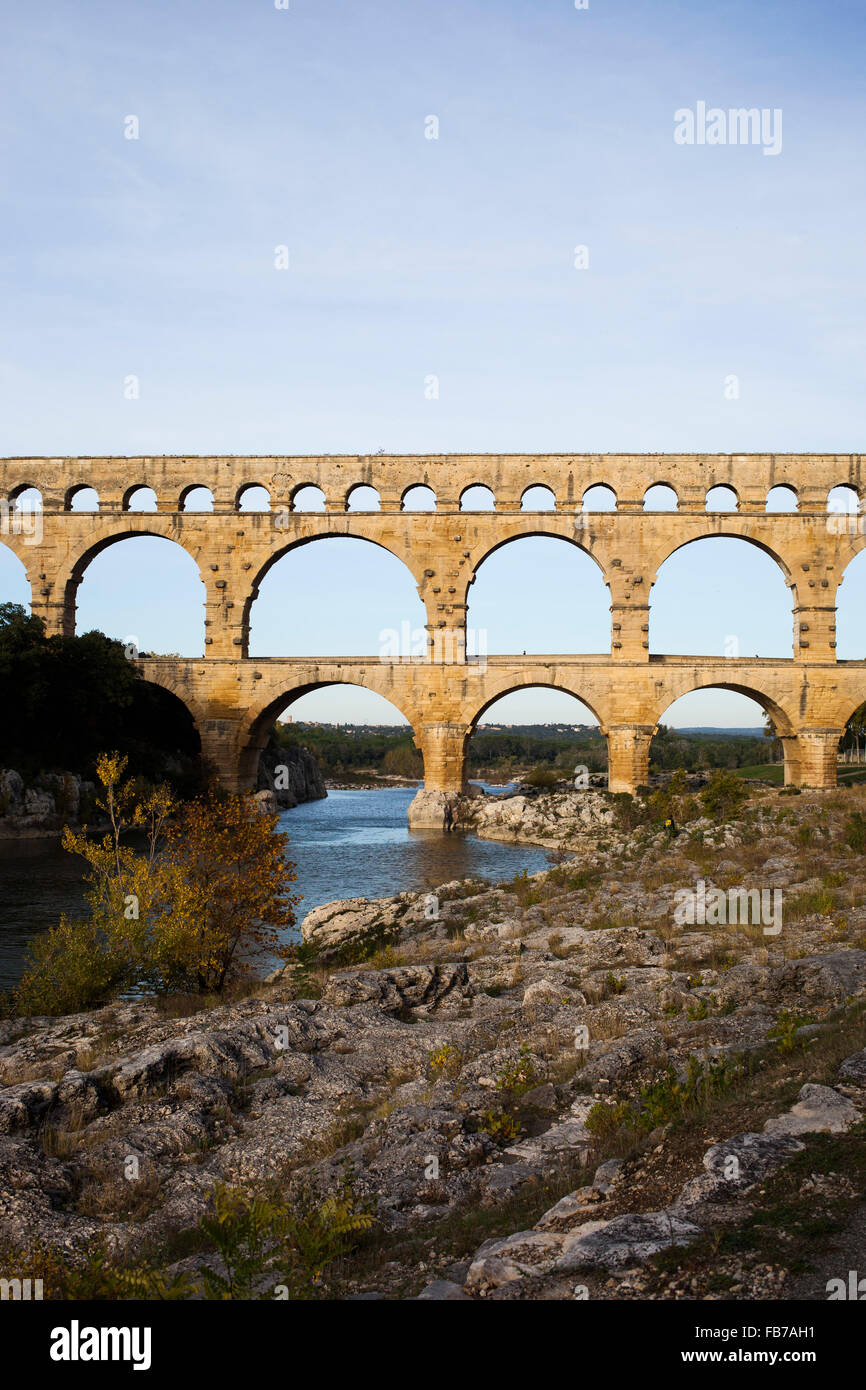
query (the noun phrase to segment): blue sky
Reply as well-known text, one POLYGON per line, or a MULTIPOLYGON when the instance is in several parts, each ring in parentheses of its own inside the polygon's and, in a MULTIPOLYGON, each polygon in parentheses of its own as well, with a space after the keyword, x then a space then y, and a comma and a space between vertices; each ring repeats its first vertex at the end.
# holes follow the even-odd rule
MULTIPOLYGON (((267 0, 190 0, 142 5, 48 0, 3 16, 4 75, 0 99, 5 171, 0 239, 0 452, 5 454, 703 450, 860 451, 864 418, 864 123, 862 67, 866 14, 861 4, 647 3, 487 0, 422 4, 293 0, 287 12, 267 0), (676 146, 673 113, 701 102, 782 110, 782 153, 767 157, 759 146, 676 146), (124 399, 124 377, 140 378, 140 399, 124 399), (274 269, 275 246, 289 247, 289 270, 274 269), (589 268, 574 268, 574 246, 588 247, 589 268), (127 116, 139 120, 138 140, 123 138, 127 116), (439 377, 439 399, 424 396, 429 374, 439 377), (438 140, 424 138, 429 115, 439 119, 438 140), (724 395, 729 376, 738 377, 739 398, 724 395)), ((762 565, 760 590, 709 544, 686 551, 693 568, 672 586, 681 640, 659 614, 659 650, 705 649, 733 632, 749 654, 778 647, 777 578, 762 565)), ((179 574, 141 540, 104 555, 81 589, 82 619, 122 635, 152 621, 159 650, 182 650, 188 634, 173 598, 179 574)), ((256 628, 265 643, 300 641, 292 595, 316 591, 318 640, 339 645, 346 587, 368 595, 378 629, 413 617, 398 580, 374 565, 367 581, 348 557, 329 581, 309 546, 303 575, 279 566, 256 628)), ((544 563, 546 584, 574 583, 574 603, 550 613, 571 644, 596 641, 598 617, 580 585, 574 551, 564 547, 544 563)), ((493 626, 509 584, 517 594, 514 648, 536 599, 515 546, 495 592, 481 570, 473 598, 493 626)), ((695 722, 756 722, 718 694, 695 722)), ((351 693, 331 692, 329 717, 368 717, 351 693)), ((543 697, 525 697, 517 717, 547 717, 543 697)))

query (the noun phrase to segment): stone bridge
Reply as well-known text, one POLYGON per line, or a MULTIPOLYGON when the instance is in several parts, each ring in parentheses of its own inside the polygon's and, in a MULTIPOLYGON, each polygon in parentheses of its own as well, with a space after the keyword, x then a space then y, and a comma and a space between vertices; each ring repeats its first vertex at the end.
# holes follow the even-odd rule
POLYGON ((424 761, 426 789, 455 794, 465 786, 467 740, 482 713, 501 695, 537 684, 573 693, 594 712, 608 743, 610 789, 631 791, 648 780, 649 746, 659 720, 673 701, 696 688, 721 687, 751 696, 768 712, 783 745, 787 783, 825 787, 835 784, 838 740, 852 711, 866 698, 866 661, 836 661, 835 600, 846 567, 866 543, 866 480, 860 455, 505 455, 269 457, 20 458, 0 460, 3 539, 26 564, 34 608, 51 632, 75 632, 76 591, 90 561, 107 546, 133 535, 163 536, 180 544, 197 562, 205 592, 205 646, 202 658, 142 658, 143 675, 181 698, 195 719, 203 748, 232 788, 252 785, 260 749, 276 716, 304 692, 336 683, 354 683, 386 696, 409 720, 424 761), (427 655, 405 660, 373 653, 364 658, 251 658, 248 653, 250 610, 265 573, 287 551, 320 538, 346 535, 374 542, 398 557, 412 573, 427 614, 427 655), (709 535, 742 538, 763 550, 778 564, 792 593, 794 647, 791 659, 651 656, 648 642, 650 594, 661 564, 681 547, 709 535), (584 550, 598 564, 610 594, 610 651, 593 655, 466 657, 464 641, 468 590, 481 563, 501 545, 523 536, 557 536, 584 550), (40 525, 22 526, 15 502, 32 488, 42 494, 40 525), (479 484, 492 490, 495 510, 470 512, 460 505, 468 489, 479 484), (648 511, 645 494, 659 483, 674 490, 676 511, 648 511), (593 512, 588 492, 601 484, 615 495, 615 510, 593 512), (549 489, 550 510, 525 511, 523 497, 534 486, 549 489), (408 511, 414 487, 433 489, 436 511, 408 511), (267 489, 269 507, 256 512, 242 509, 244 495, 252 486, 267 489), (768 493, 779 486, 788 489, 791 511, 767 512, 768 493), (708 493, 719 486, 728 489, 733 511, 708 510, 708 493), (831 489, 848 488, 853 512, 836 512, 827 505, 831 489), (83 487, 96 489, 98 510, 73 511, 73 500, 83 487), (351 510, 358 487, 376 489, 376 510, 351 510), (192 491, 210 489, 213 511, 186 510, 192 491), (140 488, 152 488, 157 508, 148 512, 131 509, 140 488), (323 511, 300 510, 308 487, 321 489, 323 511))

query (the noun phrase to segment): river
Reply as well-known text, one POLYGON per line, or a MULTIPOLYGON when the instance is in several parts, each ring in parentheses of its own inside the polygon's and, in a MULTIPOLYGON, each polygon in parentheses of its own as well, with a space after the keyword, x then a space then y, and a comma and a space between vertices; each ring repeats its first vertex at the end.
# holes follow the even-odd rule
MULTIPOLYGON (((543 848, 488 841, 470 835, 408 830, 407 810, 415 789, 334 790, 322 801, 305 803, 280 815, 279 828, 290 835, 288 854, 298 869, 294 890, 304 896, 297 910, 299 922, 309 910, 326 902, 353 897, 382 897, 402 891, 429 889, 453 879, 477 876, 498 882, 526 869, 531 873, 548 865, 543 848)), ((82 906, 81 864, 61 849, 32 848, 39 843, 30 841, 26 851, 0 859, 0 990, 9 988, 20 977, 26 941, 58 920, 63 911, 74 915, 82 906)))

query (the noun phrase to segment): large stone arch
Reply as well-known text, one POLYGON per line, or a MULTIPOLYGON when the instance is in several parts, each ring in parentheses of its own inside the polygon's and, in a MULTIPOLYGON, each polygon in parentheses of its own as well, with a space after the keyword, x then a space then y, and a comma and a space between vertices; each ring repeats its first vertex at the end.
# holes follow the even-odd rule
POLYGON ((195 680, 187 659, 150 657, 137 659, 136 664, 145 683, 156 686, 173 696, 187 709, 200 736, 210 711, 207 701, 202 698, 204 692, 195 680))
POLYGON ((649 590, 647 595, 648 607, 648 648, 650 652, 656 651, 653 634, 653 618, 654 598, 657 599, 657 584, 667 563, 692 548, 726 540, 746 543, 772 561, 785 584, 790 594, 791 644, 789 655, 793 655, 796 648, 798 635, 796 620, 799 602, 797 577, 781 553, 759 537, 726 525, 721 529, 699 534, 685 539, 668 550, 647 575, 649 590))
POLYGON ((483 544, 483 548, 473 559, 473 570, 467 584, 471 584, 482 565, 496 553, 509 545, 524 539, 539 538, 563 541, 591 558, 599 569, 606 585, 610 582, 604 559, 592 546, 581 539, 582 531, 575 531, 574 520, 551 511, 543 513, 517 513, 513 529, 490 544, 483 544), (538 521, 541 516, 550 518, 549 525, 538 521))
MULTIPOLYGON (((793 734, 798 724, 797 711, 786 709, 779 699, 754 685, 714 678, 695 680, 693 670, 680 676, 672 674, 665 683, 664 692, 656 697, 657 701, 654 718, 656 724, 662 722, 664 715, 671 705, 686 695, 705 689, 715 689, 728 690, 742 695, 758 703, 771 718, 780 737, 793 734)), ((792 692, 789 702, 792 706, 796 701, 792 692)))
POLYGON ((724 519, 721 525, 709 531, 701 531, 680 541, 669 547, 665 546, 660 556, 655 562, 655 572, 648 576, 650 584, 654 585, 664 564, 676 554, 685 549, 701 542, 719 539, 743 540, 764 553, 778 566, 788 587, 795 589, 797 577, 792 568, 780 552, 759 536, 748 530, 747 518, 743 517, 744 525, 741 527, 728 519, 739 515, 735 513, 710 513, 713 517, 717 516, 724 519))
POLYGON ((480 719, 493 704, 511 694, 530 689, 550 689, 573 697, 586 707, 598 721, 600 728, 604 727, 605 715, 601 712, 604 704, 595 691, 590 697, 574 687, 572 682, 553 673, 548 678, 515 678, 510 674, 486 686, 482 703, 467 718, 467 727, 470 735, 474 732, 480 719))
MULTIPOLYGON (((799 735, 801 720, 794 691, 787 695, 784 704, 779 693, 773 695, 754 684, 746 684, 732 680, 717 679, 695 680, 693 672, 675 675, 668 681, 656 707, 654 736, 668 709, 681 698, 696 691, 714 689, 729 690, 752 700, 760 706, 770 718, 783 749, 786 785, 800 785, 801 777, 802 750, 799 735)), ((647 768, 651 745, 647 745, 647 768)))
MULTIPOLYGON (((57 586, 61 595, 62 611, 61 631, 68 636, 75 636, 75 628, 78 590, 89 566, 98 556, 119 543, 133 538, 145 536, 172 543, 196 565, 203 588, 202 601, 202 613, 204 611, 207 583, 200 567, 200 558, 179 540, 176 534, 166 534, 166 530, 147 522, 139 527, 125 526, 102 536, 79 553, 70 566, 65 577, 61 576, 57 586)), ((141 513, 144 518, 158 515, 141 513)))
POLYGON ((427 770, 427 759, 432 755, 443 758, 458 786, 467 785, 468 755, 468 744, 483 714, 493 705, 510 694, 529 689, 549 689, 571 696, 583 704, 598 721, 601 733, 605 736, 607 731, 601 711, 604 702, 599 702, 595 693, 589 698, 575 688, 573 683, 555 673, 541 677, 516 677, 510 673, 492 681, 486 679, 481 704, 476 697, 463 703, 461 720, 445 725, 428 726, 421 729, 416 737, 416 744, 425 756, 425 775, 427 770))
MULTIPOLYGON (((515 547, 513 561, 516 571, 520 564, 519 544, 525 541, 540 540, 556 542, 590 559, 599 573, 604 588, 599 591, 598 600, 604 606, 598 610, 605 614, 605 638, 600 651, 610 651, 610 633, 609 620, 611 597, 608 577, 603 559, 595 550, 581 540, 581 533, 575 533, 571 519, 558 518, 555 512, 517 514, 524 518, 523 526, 515 526, 512 532, 491 544, 484 544, 482 552, 474 562, 471 573, 467 575, 464 592, 455 596, 462 599, 464 610, 463 630, 466 635, 469 650, 468 636, 472 623, 472 589, 488 561, 502 554, 510 547, 515 547), (545 525, 538 518, 551 517, 552 525, 545 525)), ((563 651, 563 644, 557 644, 554 650, 563 651)), ((511 650, 519 650, 521 645, 518 641, 511 650)))
POLYGON ((395 692, 385 679, 379 680, 368 675, 362 678, 361 673, 351 673, 355 678, 348 677, 338 665, 335 670, 322 669, 314 679, 302 679, 300 683, 287 689, 284 684, 276 695, 272 689, 265 691, 256 706, 248 712, 238 733, 237 762, 237 780, 242 787, 254 786, 260 754, 266 745, 270 729, 281 714, 303 696, 324 688, 337 685, 350 685, 370 691, 389 701, 407 721, 410 730, 414 735, 419 723, 418 711, 411 705, 404 706, 403 692, 395 692))
POLYGON ((9 565, 12 574, 22 587, 20 595, 10 594, 5 591, 5 580, 0 592, 0 604, 9 602, 14 603, 20 602, 26 607, 32 608, 33 584, 25 559, 26 551, 22 545, 20 554, 18 546, 9 543, 12 538, 5 534, 0 541, 0 557, 2 557, 2 569, 5 573, 9 565), (29 594, 25 594, 24 590, 29 590, 29 594))
MULTIPOLYGON (((359 540, 378 548, 402 564, 410 576, 423 603, 422 589, 423 583, 409 559, 409 547, 394 543, 394 538, 390 537, 386 540, 377 535, 365 534, 363 525, 355 524, 354 518, 372 517, 379 518, 380 513, 357 513, 353 515, 353 524, 337 531, 332 528, 315 527, 309 534, 301 534, 289 540, 268 556, 260 566, 252 581, 243 603, 241 634, 243 655, 248 657, 253 605, 259 597, 262 582, 281 560, 305 546, 325 541, 359 540)), ((317 513, 299 514, 314 521, 321 514, 317 513)))
MULTIPOLYGON (((144 535, 155 538, 159 541, 172 541, 195 565, 203 585, 207 584, 199 564, 199 556, 195 555, 174 535, 168 535, 157 525, 147 524, 136 527, 123 526, 120 531, 112 531, 86 546, 72 561, 65 574, 61 574, 57 581, 57 587, 63 607, 63 619, 61 629, 66 637, 75 637, 75 613, 78 590, 88 568, 96 557, 120 542, 144 535)), ((138 513, 139 516, 156 517, 157 513, 138 513)))

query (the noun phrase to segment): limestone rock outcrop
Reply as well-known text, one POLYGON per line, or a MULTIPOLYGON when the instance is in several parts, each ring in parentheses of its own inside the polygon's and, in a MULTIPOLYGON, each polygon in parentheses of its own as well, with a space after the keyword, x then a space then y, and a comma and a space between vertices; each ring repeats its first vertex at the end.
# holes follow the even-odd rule
POLYGON ((325 798, 327 793, 323 777, 314 755, 306 748, 293 745, 285 748, 268 747, 262 752, 259 762, 257 790, 272 793, 277 809, 290 809, 302 803, 325 798))

